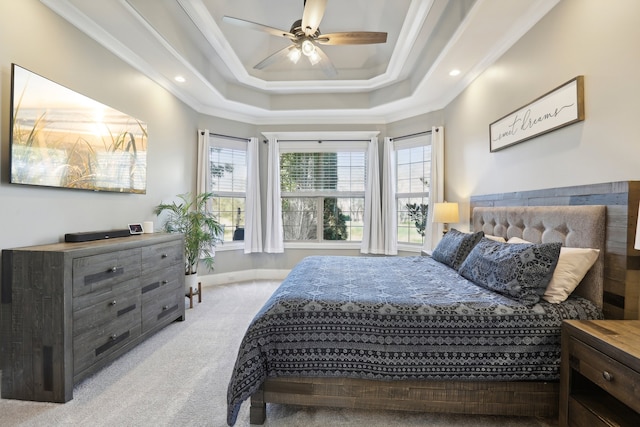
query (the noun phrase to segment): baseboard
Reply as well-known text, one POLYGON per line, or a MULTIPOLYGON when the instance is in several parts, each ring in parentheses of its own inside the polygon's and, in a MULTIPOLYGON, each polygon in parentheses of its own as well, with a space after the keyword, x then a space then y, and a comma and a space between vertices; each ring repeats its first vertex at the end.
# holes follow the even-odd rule
POLYGON ((211 286, 220 285, 257 280, 282 280, 286 277, 290 270, 260 269, 254 269, 252 270, 246 270, 201 276, 200 275, 200 280, 203 286, 211 286))

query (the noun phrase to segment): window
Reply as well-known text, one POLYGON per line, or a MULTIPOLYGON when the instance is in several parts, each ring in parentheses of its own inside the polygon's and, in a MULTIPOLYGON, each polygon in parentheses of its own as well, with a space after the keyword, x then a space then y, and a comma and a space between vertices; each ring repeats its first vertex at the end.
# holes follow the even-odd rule
POLYGON ((211 190, 215 196, 212 209, 218 220, 224 228, 223 242, 244 241, 245 211, 247 176, 247 142, 231 140, 211 136, 209 154, 210 180, 211 190))
POLYGON ((338 241, 361 242, 363 233, 363 225, 366 171, 366 143, 350 141, 280 141, 280 178, 283 228, 285 241, 308 241, 315 242, 338 241))
POLYGON ((413 138, 395 142, 396 154, 396 186, 397 220, 397 233, 398 243, 419 245, 423 244, 429 204, 429 185, 431 169, 431 135, 428 134, 413 138))

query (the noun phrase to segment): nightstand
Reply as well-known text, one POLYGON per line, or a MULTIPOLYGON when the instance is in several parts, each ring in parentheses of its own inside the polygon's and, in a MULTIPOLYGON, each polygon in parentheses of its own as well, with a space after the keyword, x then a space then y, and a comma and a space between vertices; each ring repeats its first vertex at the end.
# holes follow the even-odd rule
POLYGON ((559 426, 640 426, 640 321, 632 320, 609 320, 581 321, 574 320, 563 322, 562 335, 559 426))

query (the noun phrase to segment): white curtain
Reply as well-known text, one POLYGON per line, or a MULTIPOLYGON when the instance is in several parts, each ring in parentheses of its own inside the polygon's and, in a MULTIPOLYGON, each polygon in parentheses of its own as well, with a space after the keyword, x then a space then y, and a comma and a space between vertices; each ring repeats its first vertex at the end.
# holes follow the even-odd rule
POLYGON ((284 253, 284 237, 281 208, 280 173, 279 152, 277 139, 274 137, 269 137, 268 158, 267 202, 267 211, 266 234, 265 238, 264 251, 268 253, 284 253))
POLYGON ((247 181, 245 211, 244 254, 263 252, 262 251, 261 206, 260 193, 259 158, 259 142, 258 138, 254 137, 249 140, 247 148, 247 181))
POLYGON ((208 129, 198 130, 198 143, 197 166, 196 194, 200 194, 209 191, 210 185, 209 178, 210 180, 210 175, 208 167, 210 133, 208 129))
POLYGON ((379 254, 384 253, 384 237, 382 234, 382 225, 381 216, 379 164, 378 145, 378 137, 372 137, 368 147, 367 158, 367 174, 365 194, 364 219, 363 236, 361 246, 361 253, 366 254, 379 254))
POLYGON ((432 223, 433 207, 435 203, 443 202, 444 198, 444 127, 432 127, 431 173, 429 196, 429 205, 423 249, 429 251, 433 250, 441 238, 443 230, 443 224, 436 224, 432 223))
POLYGON ((387 136, 384 140, 384 152, 383 161, 384 163, 383 176, 382 213, 382 221, 384 232, 384 254, 389 255, 397 255, 397 224, 396 201, 396 155, 393 140, 387 136))
MULTIPOLYGON (((205 192, 210 191, 210 175, 208 167, 209 163, 210 137, 210 133, 208 129, 198 130, 198 142, 197 163, 196 172, 197 170, 196 185, 196 193, 194 197, 205 192)), ((215 257, 215 245, 211 244, 208 249, 211 254, 215 257)), ((206 208, 210 211, 212 208, 212 201, 208 199, 206 208)))

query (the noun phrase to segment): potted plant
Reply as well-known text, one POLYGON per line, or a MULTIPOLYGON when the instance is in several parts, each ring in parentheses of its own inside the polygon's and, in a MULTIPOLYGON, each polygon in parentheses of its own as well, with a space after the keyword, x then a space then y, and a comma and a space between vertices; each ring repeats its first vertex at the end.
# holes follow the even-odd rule
POLYGON ((213 269, 214 259, 210 249, 217 243, 222 232, 222 227, 208 207, 208 203, 213 197, 213 193, 207 192, 193 196, 189 193, 177 195, 180 201, 169 204, 159 204, 153 212, 158 216, 166 212, 167 216, 163 226, 164 231, 171 233, 183 233, 185 241, 185 283, 186 291, 197 288, 197 269, 200 258, 209 269, 213 269))

